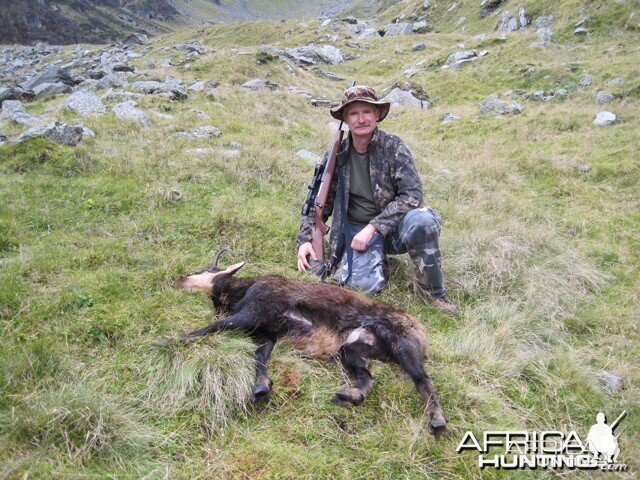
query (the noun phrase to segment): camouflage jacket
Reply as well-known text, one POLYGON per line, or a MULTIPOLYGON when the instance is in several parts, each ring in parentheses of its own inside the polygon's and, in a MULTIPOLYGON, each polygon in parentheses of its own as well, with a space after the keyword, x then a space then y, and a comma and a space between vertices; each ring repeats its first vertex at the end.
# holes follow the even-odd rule
MULTIPOLYGON (((404 142, 398 137, 376 129, 368 149, 372 192, 379 214, 369 222, 385 237, 398 226, 403 217, 408 211, 421 206, 423 199, 423 190, 421 181, 411 154, 404 142)), ((348 162, 351 144, 350 136, 342 142, 337 159, 336 170, 329 193, 325 212, 325 222, 333 212, 334 216, 329 237, 329 247, 327 267, 329 272, 333 272, 338 265, 343 255, 345 243, 343 232, 346 220, 350 186, 350 170, 348 162)), ((297 247, 310 240, 313 222, 313 212, 301 218, 301 225, 296 241, 297 247)), ((325 158, 329 155, 326 151, 325 158)))

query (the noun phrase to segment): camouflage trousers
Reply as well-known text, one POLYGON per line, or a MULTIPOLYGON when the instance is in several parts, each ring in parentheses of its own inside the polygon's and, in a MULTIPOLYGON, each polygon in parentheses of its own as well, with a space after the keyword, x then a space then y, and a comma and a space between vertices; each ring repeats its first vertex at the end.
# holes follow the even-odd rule
MULTIPOLYGON (((388 282, 389 271, 387 255, 408 253, 416 269, 416 278, 418 285, 425 293, 435 297, 441 297, 445 295, 444 279, 441 267, 441 254, 439 248, 439 240, 442 219, 429 207, 410 210, 403 218, 398 227, 384 238, 379 233, 375 234, 363 253, 350 248, 346 248, 339 266, 332 279, 344 286, 362 291, 368 294, 378 294, 388 282)), ((348 232, 345 242, 348 247, 351 243, 352 239, 366 225, 360 224, 349 224, 348 232)))

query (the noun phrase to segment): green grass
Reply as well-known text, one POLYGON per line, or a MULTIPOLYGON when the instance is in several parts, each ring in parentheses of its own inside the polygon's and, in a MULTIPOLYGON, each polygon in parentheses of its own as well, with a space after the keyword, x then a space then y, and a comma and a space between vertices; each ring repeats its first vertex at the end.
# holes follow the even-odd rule
MULTIPOLYGON (((427 329, 430 346, 426 363, 449 419, 449 432, 436 442, 428 433, 424 405, 409 379, 394 365, 373 363, 377 385, 362 407, 342 410, 328 400, 348 381, 338 365, 306 359, 284 342, 276 347, 268 368, 275 387, 269 403, 255 406, 248 401, 253 375, 252 344, 242 335, 216 335, 193 344, 155 349, 157 343, 217 319, 206 298, 174 289, 174 278, 206 266, 219 246, 233 249, 220 263, 248 262, 239 275, 281 274, 296 278, 294 237, 312 166, 295 155, 301 149, 322 153, 331 140, 335 126, 325 109, 317 109, 286 90, 294 84, 322 98, 338 99, 344 86, 299 69, 293 75, 280 59, 259 63, 255 53, 263 42, 287 49, 330 34, 319 22, 221 25, 200 28, 198 36, 212 52, 182 63, 176 69, 154 68, 148 76, 178 75, 187 82, 197 78, 220 80, 217 99, 194 93, 183 103, 148 96, 138 99, 138 107, 149 113, 154 126, 144 131, 109 114, 82 120, 98 135, 71 149, 40 140, 0 146, 0 478, 425 478, 551 478, 568 472, 479 470, 474 455, 454 453, 465 431, 557 429, 585 434, 600 410, 613 418, 624 409, 620 458, 630 470, 613 478, 634 478, 638 470, 638 322, 640 249, 638 103, 637 32, 625 26, 633 6, 587 2, 585 13, 594 16, 593 35, 577 41, 570 32, 581 3, 551 8, 551 2, 524 2, 532 14, 555 13, 556 44, 532 50, 533 31, 515 33, 504 42, 473 39, 473 34, 491 30, 496 18, 478 19, 479 2, 461 4, 455 17, 439 1, 432 17, 441 33, 367 41, 368 46, 339 41, 335 44, 355 59, 325 69, 384 91, 397 82, 410 80, 429 94, 435 108, 423 112, 393 108, 381 127, 404 138, 414 155, 425 189, 425 200, 446 219, 441 242, 449 294, 462 309, 455 318, 435 311, 412 294, 413 267, 402 257, 393 261, 395 274, 381 298, 418 316, 427 329), (481 115, 476 104, 494 91, 560 89, 570 90, 566 100, 541 103, 514 98, 525 106, 523 114, 506 118, 481 115), (606 129, 591 125, 599 109, 592 92, 617 76, 628 80, 614 91, 618 98, 606 107, 623 121, 606 129), (458 70, 441 70, 441 64, 463 41, 467 48, 486 48, 490 54, 458 70), (207 124, 221 128, 220 138, 189 141, 172 137, 172 133, 207 124), (277 92, 248 93, 238 85, 257 76, 279 84, 277 92), (598 378, 602 369, 624 376, 625 389, 610 393, 598 378), (576 87, 584 72, 597 77, 591 88, 576 87), (441 126, 444 112, 458 113, 460 121, 441 126), (462 13, 469 19, 464 32, 452 27, 462 13), (416 40, 428 44, 425 52, 410 51, 416 40), (212 119, 200 121, 191 109, 200 109, 212 119), (195 147, 214 148, 214 153, 191 153, 195 147), (403 72, 413 66, 419 72, 408 80, 403 72), (240 158, 224 156, 228 149, 240 150, 240 158)), ((154 39, 151 51, 134 62, 144 72, 150 58, 158 64, 171 53, 161 49, 194 38, 189 30, 154 39)), ((64 103, 60 96, 27 106, 32 114, 44 114, 64 103)), ((381 20, 412 11, 424 2, 401 2, 380 15, 381 20)), ((22 127, 7 125, 3 131, 16 136, 22 127)), ((70 123, 74 117, 62 110, 61 118, 70 123)), ((579 477, 603 477, 593 471, 579 477)))

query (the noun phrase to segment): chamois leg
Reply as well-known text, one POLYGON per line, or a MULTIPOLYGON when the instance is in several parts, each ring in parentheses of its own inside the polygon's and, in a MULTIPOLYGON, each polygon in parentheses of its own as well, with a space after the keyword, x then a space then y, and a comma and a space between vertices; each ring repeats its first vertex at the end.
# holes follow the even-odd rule
POLYGON ((412 344, 404 342, 395 349, 394 355, 395 359, 409 375, 412 379, 418 391, 425 400, 427 404, 427 410, 429 414, 429 430, 431 434, 437 436, 444 432, 446 428, 447 421, 439 402, 437 395, 429 377, 424 370, 423 359, 421 352, 412 344))
POLYGON ((369 370, 368 360, 364 354, 368 346, 360 342, 355 342, 343 346, 340 351, 340 356, 341 362, 353 384, 351 388, 344 389, 337 392, 332 399, 332 402, 343 407, 356 406, 361 404, 374 386, 375 382, 369 370))
POLYGON ((269 357, 275 345, 275 341, 269 338, 258 336, 253 339, 259 345, 255 352, 256 380, 253 391, 253 403, 257 403, 266 398, 271 391, 273 383, 268 376, 266 366, 269 357))
POLYGON ((216 332, 227 330, 244 330, 252 328, 255 324, 256 320, 242 311, 236 313, 202 328, 193 331, 187 334, 178 337, 178 341, 183 341, 185 342, 195 338, 203 336, 216 332))

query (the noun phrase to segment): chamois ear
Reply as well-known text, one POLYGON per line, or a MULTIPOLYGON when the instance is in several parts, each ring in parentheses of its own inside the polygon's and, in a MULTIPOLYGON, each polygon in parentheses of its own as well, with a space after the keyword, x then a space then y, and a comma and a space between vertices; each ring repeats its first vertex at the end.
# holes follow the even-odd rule
POLYGON ((244 261, 230 266, 222 272, 222 273, 230 275, 233 275, 245 265, 244 261))

